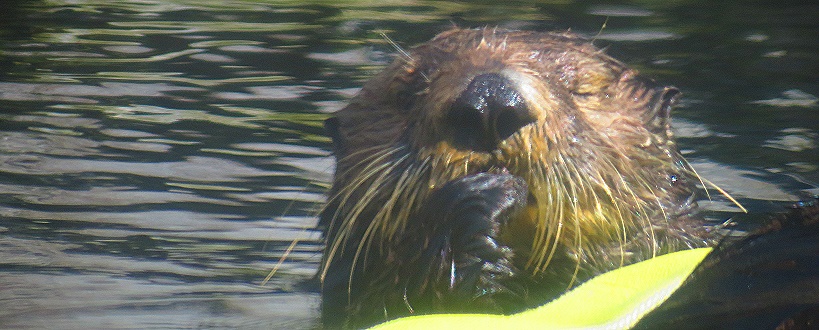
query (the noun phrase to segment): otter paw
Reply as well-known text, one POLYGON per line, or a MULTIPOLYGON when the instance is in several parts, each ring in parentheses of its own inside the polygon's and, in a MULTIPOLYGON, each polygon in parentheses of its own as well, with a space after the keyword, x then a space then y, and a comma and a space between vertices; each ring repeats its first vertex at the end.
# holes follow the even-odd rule
POLYGON ((480 310, 493 309, 491 296, 495 293, 504 290, 503 281, 512 277, 516 273, 512 263, 513 251, 498 241, 499 229, 510 219, 526 207, 528 192, 528 187, 523 179, 509 174, 495 174, 481 173, 452 181, 432 193, 421 211, 426 237, 430 239, 421 261, 437 270, 437 290, 442 303, 450 305, 472 306, 467 309, 480 310))

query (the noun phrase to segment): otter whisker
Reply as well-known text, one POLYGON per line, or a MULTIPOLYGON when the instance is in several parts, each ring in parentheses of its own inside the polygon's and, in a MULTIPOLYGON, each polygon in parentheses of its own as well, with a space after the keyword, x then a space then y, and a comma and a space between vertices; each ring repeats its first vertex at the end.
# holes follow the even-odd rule
MULTIPOLYGON (((536 237, 535 241, 536 245, 533 248, 534 252, 528 263, 528 267, 534 265, 533 274, 542 273, 551 262, 557 251, 563 229, 564 207, 552 207, 555 205, 565 205, 566 199, 571 200, 570 194, 565 191, 565 186, 561 184, 562 176, 551 167, 550 172, 539 178, 534 182, 540 182, 538 192, 548 194, 543 198, 538 198, 538 210, 547 211, 539 215, 540 220, 537 224, 540 237, 536 237)), ((548 168, 541 164, 540 168, 548 168)))
MULTIPOLYGON (((508 307, 495 297, 552 295, 555 290, 568 289, 595 274, 673 250, 705 245, 714 233, 699 229, 700 220, 693 212, 696 177, 707 194, 711 186, 733 198, 697 173, 681 156, 668 129, 668 99, 677 93, 673 88, 658 86, 574 34, 509 31, 491 27, 477 30, 456 29, 441 34, 428 43, 405 51, 384 33, 380 35, 397 51, 397 60, 363 87, 357 96, 329 122, 336 144, 337 166, 332 189, 319 223, 326 229, 325 255, 319 273, 327 319, 345 318, 350 326, 369 326, 372 320, 433 311, 456 312, 460 307, 480 312, 488 306, 508 307), (443 205, 472 208, 453 218, 450 210, 437 210, 443 205), (474 210, 490 212, 470 220, 474 210), (480 229, 480 241, 471 236, 480 229)), ((528 301, 510 308, 531 308, 528 301)))
MULTIPOLYGON (((588 193, 591 197, 591 202, 597 215, 597 220, 602 221, 598 230, 610 237, 611 235, 610 230, 621 231, 622 233, 615 232, 614 240, 618 241, 618 247, 622 252, 622 244, 621 235, 625 235, 625 230, 623 230, 625 222, 622 217, 619 205, 619 201, 615 198, 610 198, 609 201, 616 211, 617 215, 615 218, 605 210, 602 198, 598 194, 591 182, 587 182, 587 187, 593 187, 588 189, 588 193), (612 221, 618 225, 611 226, 612 221)), ((604 182, 602 177, 599 172, 595 171, 588 176, 582 176, 583 179, 588 181, 592 178, 596 178, 597 182, 604 182)), ((609 189, 607 184, 602 184, 595 188, 601 188, 605 193, 609 189)), ((609 192, 606 196, 612 197, 609 192)), ((622 253, 621 255, 621 266, 622 264, 622 253)))
POLYGON ((329 251, 325 251, 325 262, 320 277, 321 281, 323 282, 330 264, 338 251, 346 241, 351 232, 357 217, 364 209, 367 203, 356 203, 350 213, 345 217, 341 217, 342 212, 347 209, 348 202, 354 193, 368 181, 377 174, 380 173, 379 169, 387 166, 382 164, 380 161, 386 158, 401 150, 396 148, 380 151, 361 162, 364 166, 356 180, 344 187, 329 200, 334 201, 338 200, 339 207, 334 212, 333 220, 328 227, 338 232, 334 240, 328 243, 329 251), (337 229, 333 229, 336 225, 341 226, 337 229), (369 163, 365 160, 371 160, 369 163), (337 224, 337 220, 341 222, 337 224))
MULTIPOLYGON (((618 235, 618 246, 620 257, 620 265, 625 264, 625 245, 628 240, 628 234, 627 223, 625 219, 625 215, 619 199, 615 197, 611 188, 609 185, 602 185, 602 189, 607 195, 609 199, 613 201, 613 205, 617 213, 617 221, 619 226, 616 227, 621 231, 618 235)), ((615 175, 619 180, 621 186, 627 186, 624 177, 616 167, 611 169, 615 175)))
MULTIPOLYGON (((366 157, 355 165, 337 175, 348 175, 352 172, 360 172, 362 175, 353 176, 356 180, 349 184, 344 186, 336 193, 328 199, 328 202, 333 202, 342 199, 341 205, 346 204, 346 198, 356 191, 361 186, 369 180, 372 176, 378 172, 374 167, 382 166, 383 160, 401 150, 398 148, 392 148, 384 150, 379 150, 375 148, 360 151, 349 156, 351 157, 377 150, 374 154, 366 157), (362 168, 358 167, 365 166, 362 168)), ((334 223, 342 209, 338 208, 333 218, 334 223)))
MULTIPOLYGON (((576 185, 572 184, 572 192, 575 197, 572 204, 574 213, 573 222, 575 228, 574 231, 574 242, 576 254, 579 255, 584 251, 583 246, 581 215, 581 209, 578 198, 579 194, 576 190, 576 185)), ((572 287, 575 281, 580 268, 581 262, 581 258, 576 258, 574 270, 568 285, 567 289, 572 287)), ((575 166, 571 166, 576 179, 580 182, 585 181, 585 178, 579 174, 579 172, 575 166)), ((588 190, 588 185, 580 183, 581 190, 588 190)), ((574 183, 575 179, 570 181, 574 183)))
MULTIPOLYGON (((356 223, 360 218, 360 216, 377 196, 375 192, 380 189, 376 188, 381 186, 377 184, 382 182, 387 175, 385 172, 373 172, 373 174, 379 174, 373 181, 374 186, 367 190, 360 198, 350 211, 349 216, 342 221, 342 226, 339 230, 337 239, 333 244, 333 248, 331 251, 330 257, 334 256, 335 252, 340 244, 343 248, 354 232, 356 223)), ((342 203, 342 207, 346 207, 347 198, 352 196, 347 195, 342 203)), ((366 233, 362 237, 362 241, 367 237, 366 233)))
POLYGON ((738 207, 740 208, 743 213, 748 213, 747 209, 742 205, 728 193, 720 187, 712 182, 704 178, 700 179, 704 181, 710 185, 719 192, 725 197, 727 198, 738 207))
MULTIPOLYGON (((395 204, 397 197, 397 193, 396 189, 399 189, 401 185, 405 183, 406 171, 402 170, 406 167, 402 164, 410 157, 405 154, 391 163, 385 164, 380 176, 373 182, 371 188, 365 191, 363 199, 367 199, 368 203, 359 203, 369 205, 371 201, 376 201, 376 197, 386 194, 390 195, 379 209, 376 214, 374 219, 383 219, 389 214, 395 204), (392 181, 396 176, 400 176, 397 182, 392 181), (395 173, 397 168, 399 173, 395 173)), ((372 232, 376 226, 383 227, 383 223, 379 221, 371 221, 368 226, 364 236, 362 240, 367 241, 371 237, 367 234, 372 232)))
MULTIPOLYGON (((639 181, 631 182, 625 180, 626 177, 634 177, 633 172, 626 175, 622 175, 613 164, 609 163, 611 169, 618 173, 618 178, 621 183, 621 188, 627 192, 627 195, 631 197, 635 211, 639 214, 637 219, 643 221, 641 227, 649 229, 649 240, 652 246, 652 256, 656 255, 655 243, 656 241, 656 234, 654 230, 654 226, 651 221, 651 217, 650 211, 642 197, 638 196, 638 195, 632 186, 636 185, 647 190, 651 191, 651 188, 642 183, 639 177, 636 178, 639 181)), ((650 195, 655 196, 652 191, 650 195)))
POLYGON ((399 45, 384 32, 380 30, 379 34, 382 38, 388 42, 402 57, 409 61, 414 61, 413 57, 407 52, 399 45))
MULTIPOLYGON (((380 175, 375 179, 371 188, 366 190, 364 195, 358 205, 353 209, 351 218, 346 221, 349 225, 346 229, 352 229, 352 225, 358 218, 367 206, 371 205, 372 201, 378 200, 375 198, 381 195, 380 189, 387 186, 382 184, 391 177, 389 169, 395 168, 394 164, 388 164, 385 171, 382 171, 380 175)), ((361 240, 354 253, 351 261, 352 265, 349 277, 348 291, 351 291, 351 286, 353 282, 354 272, 361 256, 361 252, 364 247, 371 245, 373 231, 377 228, 379 221, 371 221, 367 226, 362 234, 361 240)), ((345 243, 351 236, 345 235, 344 239, 345 243)), ((366 262, 364 262, 364 267, 366 267, 366 262)), ((373 219, 378 220, 378 218, 373 219)))
MULTIPOLYGON (((404 188, 407 172, 404 172, 394 184, 392 191, 381 191, 382 187, 387 189, 391 188, 378 180, 373 185, 376 189, 368 191, 373 193, 373 198, 369 200, 375 200, 375 197, 385 194, 390 195, 375 215, 374 220, 385 219, 388 214, 392 213, 393 208, 397 200, 398 189, 404 188)), ((366 242, 368 249, 365 251, 369 252, 373 239, 372 235, 378 229, 383 228, 384 224, 380 221, 371 221, 364 232, 360 243, 355 253, 354 258, 358 259, 366 242)), ((393 171, 401 168, 400 164, 402 164, 408 157, 405 155, 383 171, 384 182, 395 175, 393 171)), ((378 247, 383 251, 384 247, 382 240, 378 240, 382 243, 378 247)), ((365 264, 368 256, 365 252, 364 258, 365 264)))
MULTIPOLYGON (((609 159, 604 162, 607 166, 607 171, 614 173, 613 177, 620 183, 618 188, 626 192, 626 196, 632 197, 631 198, 632 205, 637 209, 635 211, 640 214, 637 219, 645 221, 641 226, 644 227, 651 227, 650 218, 648 215, 648 209, 645 208, 643 200, 639 197, 632 187, 632 183, 624 179, 635 175, 632 173, 624 174, 621 169, 614 165, 609 159)), ((653 230, 650 235, 651 239, 654 239, 653 230)))
MULTIPOLYGON (((535 234, 531 248, 532 254, 527 262, 527 268, 534 268, 533 273, 538 273, 546 257, 547 250, 550 244, 549 241, 556 238, 548 234, 554 231, 554 221, 555 217, 546 211, 553 210, 547 206, 555 203, 555 191, 553 185, 549 184, 549 180, 555 177, 545 171, 550 168, 539 162, 544 158, 540 155, 534 159, 530 158, 533 154, 530 146, 526 143, 522 143, 527 149, 527 165, 538 171, 527 180, 531 181, 531 188, 536 197, 536 201, 538 205, 535 223, 536 229, 535 234)), ((537 127, 538 131, 541 127, 537 127)))
POLYGON ((423 185, 411 184, 411 183, 421 178, 423 174, 430 170, 428 168, 429 160, 424 158, 421 163, 415 166, 410 169, 411 173, 408 178, 407 183, 411 185, 410 189, 403 189, 404 194, 401 198, 406 201, 406 205, 414 207, 402 207, 396 217, 396 218, 400 220, 390 224, 391 226, 386 229, 388 236, 386 237, 388 242, 393 241, 400 228, 404 226, 407 220, 415 209, 414 205, 425 196, 423 185))
POLYGON ((704 181, 702 176, 700 176, 698 172, 696 170, 686 159, 682 159, 682 161, 688 169, 690 169, 693 173, 702 186, 708 200, 711 200, 711 196, 707 186, 704 181))

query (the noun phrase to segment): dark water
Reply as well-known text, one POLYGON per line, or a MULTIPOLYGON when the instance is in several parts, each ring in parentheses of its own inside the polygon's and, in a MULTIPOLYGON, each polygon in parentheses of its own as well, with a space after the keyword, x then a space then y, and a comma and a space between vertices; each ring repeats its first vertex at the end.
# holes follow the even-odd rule
MULTIPOLYGON (((327 139, 322 134, 321 121, 344 104, 365 80, 388 62, 394 50, 381 33, 407 48, 451 26, 492 26, 534 30, 567 29, 597 37, 595 43, 644 73, 682 89, 686 97, 673 122, 682 148, 700 173, 738 198, 753 213, 767 212, 806 193, 819 193, 819 20, 819 7, 812 2, 780 4, 700 1, 644 2, 613 6, 566 1, 534 2, 351 1, 338 4, 322 1, 166 1, 37 0, 3 2, 0 9, 0 328, 189 328, 196 327, 307 328, 315 326, 319 296, 298 286, 314 272, 320 259, 319 234, 310 229, 334 167, 327 139), (295 240, 295 247, 269 282, 261 283, 295 240)), ((722 197, 700 203, 719 220, 739 210, 722 197)))

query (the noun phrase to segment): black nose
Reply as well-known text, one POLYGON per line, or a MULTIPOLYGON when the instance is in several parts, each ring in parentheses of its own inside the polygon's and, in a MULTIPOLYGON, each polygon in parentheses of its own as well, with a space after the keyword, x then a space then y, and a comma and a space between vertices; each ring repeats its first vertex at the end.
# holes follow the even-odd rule
POLYGON ((454 102, 446 118, 448 127, 451 133, 452 143, 458 148, 480 151, 490 151, 495 149, 499 142, 507 138, 524 126, 535 121, 530 113, 525 101, 507 78, 495 73, 486 73, 475 77, 468 86, 454 102))

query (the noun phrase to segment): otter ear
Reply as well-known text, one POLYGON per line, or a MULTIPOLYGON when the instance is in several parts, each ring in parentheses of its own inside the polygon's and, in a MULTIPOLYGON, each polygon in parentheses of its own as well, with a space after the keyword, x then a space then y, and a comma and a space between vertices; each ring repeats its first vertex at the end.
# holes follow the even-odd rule
POLYGON ((324 121, 325 130, 332 140, 333 144, 333 148, 336 153, 341 149, 343 144, 339 128, 340 123, 338 117, 330 117, 324 121))
POLYGON ((662 134, 667 137, 671 136, 670 128, 671 122, 670 117, 671 111, 678 99, 681 93, 677 88, 669 86, 659 87, 654 89, 655 95, 652 101, 649 105, 651 107, 645 117, 645 124, 654 134, 662 134))

